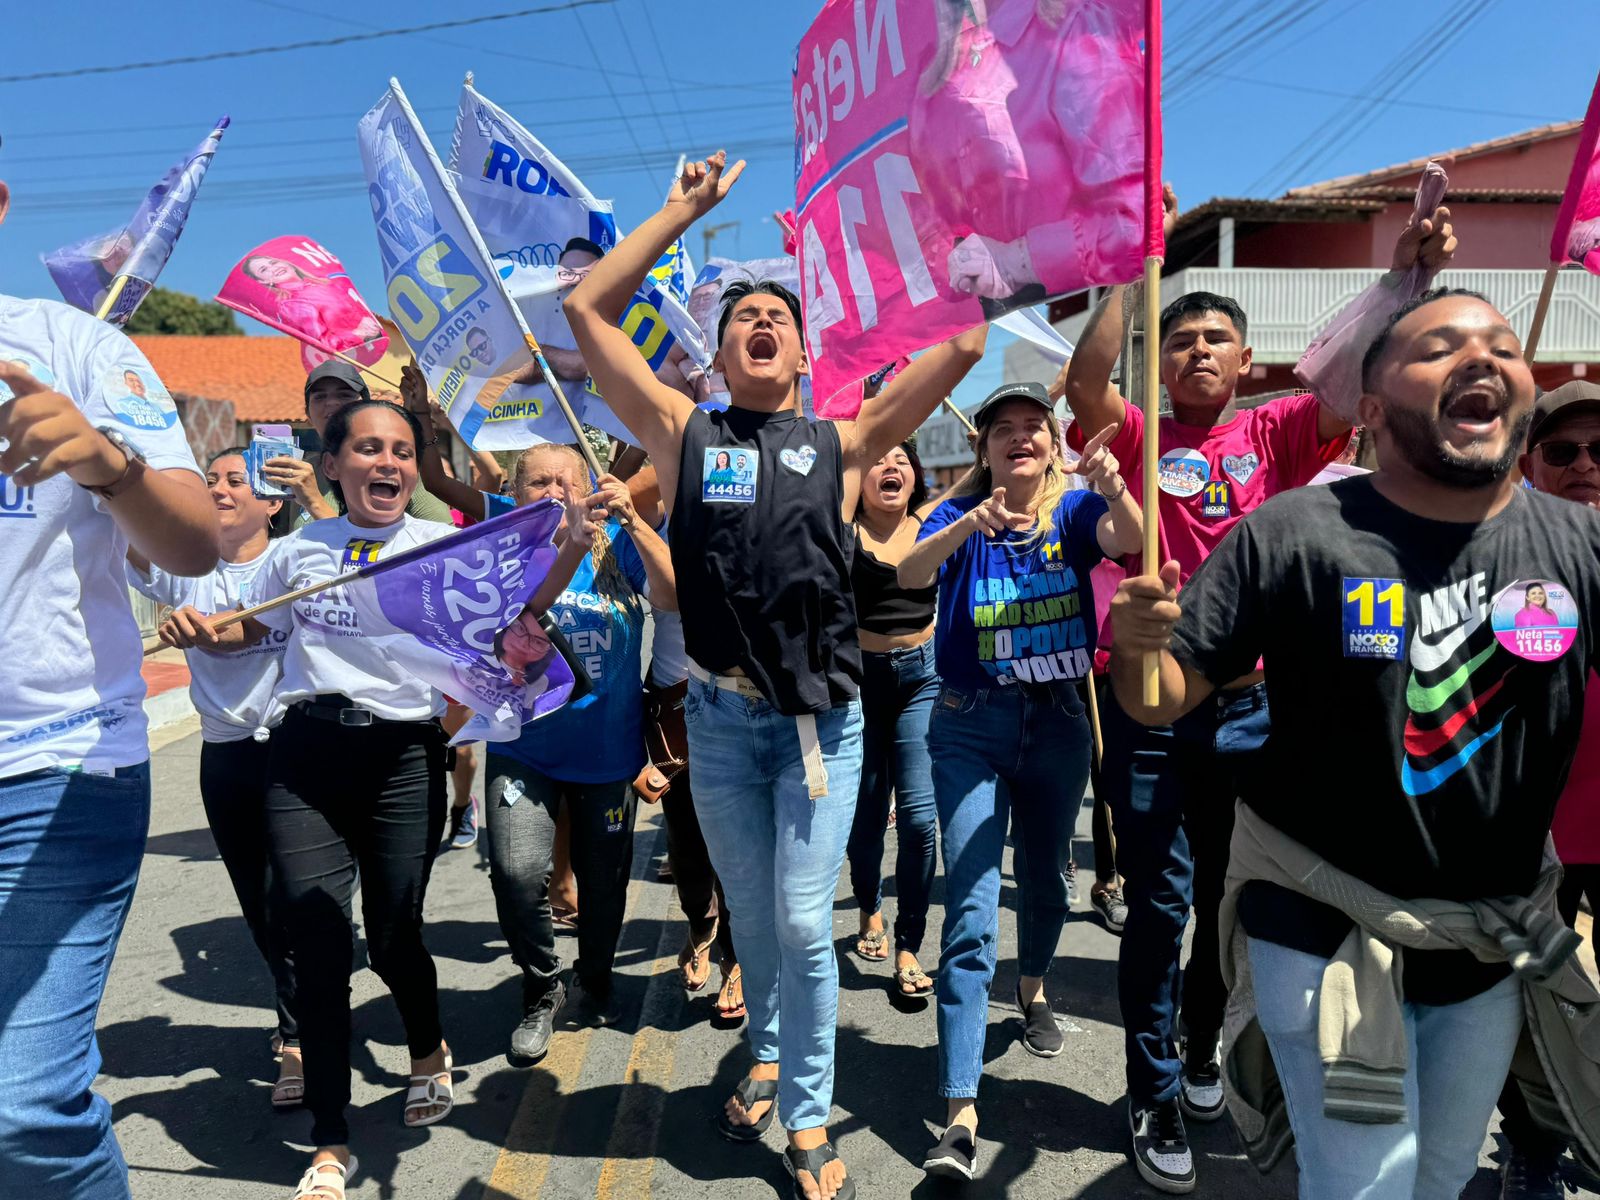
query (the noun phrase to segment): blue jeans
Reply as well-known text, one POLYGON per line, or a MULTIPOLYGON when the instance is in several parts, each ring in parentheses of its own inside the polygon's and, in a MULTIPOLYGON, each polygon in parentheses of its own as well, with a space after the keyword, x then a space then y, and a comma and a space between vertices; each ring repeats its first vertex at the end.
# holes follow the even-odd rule
POLYGON ((48 1196, 53 1200, 112 1200, 129 1196, 126 1166, 111 1128, 111 1105, 90 1090, 101 1063, 94 1033, 97 1011, 136 884, 151 812, 149 763, 142 763, 105 776, 51 769, 0 780, 0 1170, 6 1195, 48 1196))
POLYGON ((813 802, 809 795, 795 717, 783 715, 763 700, 746 698, 691 677, 685 702, 685 719, 694 774, 695 806, 711 859, 736 918, 735 938, 748 1014, 748 1037, 757 1062, 782 1062, 777 1108, 786 1129, 799 1130, 826 1125, 832 1105, 838 969, 831 934, 833 905, 853 817, 861 770, 862 724, 859 701, 851 701, 814 717, 829 783, 827 794, 813 802))
POLYGON ((1409 1119, 1403 1124, 1363 1124, 1331 1119, 1323 1114, 1323 1071, 1317 1036, 1318 997, 1326 959, 1253 938, 1248 944, 1258 1016, 1279 1076, 1295 1140, 1301 1200, 1455 1200, 1476 1171, 1479 1151, 1523 1024, 1521 982, 1513 976, 1465 1002, 1444 1006, 1404 1004, 1405 1033, 1411 1055, 1404 1090, 1409 1119))
POLYGON ((1074 689, 1062 685, 1043 692, 1012 685, 970 694, 945 686, 936 699, 929 735, 946 881, 946 903, 937 986, 937 1022, 939 1045, 939 1094, 947 1098, 976 1098, 981 1073, 989 994, 996 962, 1002 857, 1009 823, 1013 831, 1013 867, 1018 886, 1019 974, 1042 978, 1054 957, 1069 907, 1063 873, 1070 857, 1072 835, 1088 778, 1092 741, 1083 705, 1074 689))
POLYGON ((894 927, 895 949, 917 953, 923 941, 937 862, 934 792, 928 742, 929 719, 939 683, 934 664, 932 639, 920 646, 883 653, 865 653, 861 702, 864 728, 861 782, 848 849, 852 889, 863 914, 876 914, 881 906, 882 862, 890 795, 895 795, 897 843, 895 873, 897 908, 894 927))
POLYGON ((1245 773, 1255 766, 1270 727, 1265 686, 1217 692, 1172 726, 1144 727, 1123 712, 1110 688, 1101 689, 1104 756, 1101 773, 1117 839, 1118 868, 1126 878, 1125 899, 1129 908, 1118 961, 1119 1000, 1125 1033, 1128 1094, 1140 1105, 1173 1099, 1179 1090, 1180 1063, 1173 1033, 1181 993, 1183 1030, 1194 1039, 1213 1040, 1221 1029, 1227 995, 1220 971, 1217 916, 1225 879, 1235 803, 1245 773), (1197 921, 1190 956, 1180 987, 1179 961, 1191 904, 1197 921))

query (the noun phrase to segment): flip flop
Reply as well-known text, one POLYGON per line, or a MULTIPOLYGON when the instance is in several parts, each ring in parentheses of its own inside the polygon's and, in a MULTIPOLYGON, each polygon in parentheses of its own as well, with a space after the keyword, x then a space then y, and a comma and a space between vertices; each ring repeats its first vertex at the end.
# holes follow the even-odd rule
MULTIPOLYGON (((820 1187, 821 1170, 829 1161, 837 1161, 839 1157, 831 1142, 824 1142, 822 1146, 809 1150, 802 1150, 792 1145, 787 1146, 785 1152, 785 1164, 794 1180, 793 1193, 795 1200, 806 1200, 805 1190, 798 1179, 798 1172, 803 1170, 811 1174, 814 1182, 820 1187)), ((834 1200, 854 1200, 856 1189, 854 1179, 847 1175, 835 1194, 834 1200)))
POLYGON ((703 990, 709 981, 710 971, 709 951, 715 941, 719 923, 715 920, 703 944, 694 942, 692 933, 686 938, 686 942, 678 957, 678 965, 681 981, 686 992, 697 993, 703 990))
POLYGON ((736 1088, 734 1094, 747 1114, 757 1103, 768 1102, 768 1107, 764 1114, 752 1124, 737 1124, 730 1119, 725 1109, 715 1114, 718 1131, 727 1139, 737 1143, 749 1143, 760 1141, 774 1119, 778 1089, 778 1080, 756 1080, 747 1075, 736 1088))
POLYGON ((857 938, 854 950, 855 954, 865 962, 882 962, 888 959, 888 933, 886 929, 870 930, 857 938))
POLYGON ((905 1000, 928 999, 934 990, 933 981, 917 964, 909 967, 896 967, 893 974, 890 992, 893 997, 905 1000), (913 990, 905 990, 907 984, 911 985, 913 990))
POLYGON ((721 1020, 733 1021, 743 1018, 747 1015, 747 1009, 743 1001, 742 972, 738 964, 734 964, 731 970, 725 971, 717 999, 716 1015, 721 1020), (737 1006, 730 1008, 720 1007, 725 997, 731 998, 737 988, 738 1000, 737 1006))

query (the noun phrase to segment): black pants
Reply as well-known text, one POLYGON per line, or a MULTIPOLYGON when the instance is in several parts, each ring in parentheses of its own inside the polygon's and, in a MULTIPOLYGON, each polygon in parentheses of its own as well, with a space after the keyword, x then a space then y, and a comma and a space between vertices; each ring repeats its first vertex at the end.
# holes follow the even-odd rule
POLYGON ((690 770, 685 770, 676 777, 661 801, 668 834, 668 857, 681 908, 689 923, 691 936, 696 944, 702 944, 714 923, 717 927, 716 939, 724 970, 730 970, 737 960, 733 939, 731 916, 719 880, 711 863, 694 805, 690 770))
POLYGON ((557 820, 563 803, 569 807, 571 860, 579 897, 577 978, 586 993, 602 1005, 610 1000, 613 962, 622 927, 631 862, 636 799, 629 780, 592 785, 551 779, 516 759, 490 750, 487 759, 487 794, 485 813, 492 884, 500 926, 524 980, 524 1008, 531 1007, 555 984, 561 965, 555 942, 548 891, 557 820))
POLYGON ((350 1096, 350 985, 354 935, 344 909, 358 868, 369 961, 396 1000, 413 1060, 431 1056, 441 1045, 436 972, 422 939, 423 905, 432 862, 442 834, 446 809, 445 735, 437 723, 378 723, 364 727, 339 725, 291 710, 272 738, 266 804, 273 881, 287 925, 296 971, 296 993, 306 1076, 305 1104, 313 1116, 312 1141, 318 1146, 348 1143, 347 1109, 350 1096))
MULTIPOLYGON (((1093 868, 1097 882, 1107 886, 1115 886, 1119 874, 1111 825, 1110 810, 1101 776, 1101 763, 1098 755, 1093 755, 1090 764, 1090 780, 1093 799, 1091 831, 1094 860, 1093 868)), ((1076 687, 1087 710, 1089 704, 1089 686, 1080 682, 1076 687)), ((1097 702, 1101 693, 1109 691, 1109 676, 1101 676, 1096 692, 1097 702)))
MULTIPOLYGON (((1501 1118, 1501 1130, 1512 1149, 1531 1158, 1552 1160, 1560 1158, 1565 1149, 1562 1139, 1535 1124, 1515 1078, 1508 1077, 1498 1102, 1501 1118)), ((1566 865, 1556 898, 1559 914, 1569 926, 1574 926, 1581 897, 1587 896, 1592 910, 1600 899, 1600 865, 1592 864, 1566 865)))
POLYGON ((285 923, 269 901, 270 877, 266 815, 267 773, 271 744, 247 739, 230 742, 203 742, 200 759, 200 790, 207 821, 252 938, 273 976, 279 1035, 286 1044, 297 1044, 300 1036, 296 1010, 293 956, 285 923))

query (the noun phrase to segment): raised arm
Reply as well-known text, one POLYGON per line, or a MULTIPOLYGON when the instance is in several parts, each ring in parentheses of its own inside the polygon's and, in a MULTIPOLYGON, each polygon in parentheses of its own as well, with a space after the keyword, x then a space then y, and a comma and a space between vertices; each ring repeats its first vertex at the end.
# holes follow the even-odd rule
POLYGON ((562 305, 581 354, 601 396, 674 484, 683 431, 695 406, 682 393, 660 382, 620 324, 621 315, 658 258, 701 216, 721 201, 744 168, 742 160, 724 174, 725 154, 720 151, 707 162, 689 163, 663 208, 595 264, 562 305))
POLYGON ((883 456, 908 438, 969 373, 985 353, 988 325, 980 325, 926 351, 895 376, 878 395, 864 403, 855 422, 841 422, 839 430, 848 467, 865 473, 883 456))
POLYGON ((1069 468, 1072 473, 1079 474, 1108 501, 1108 511, 1100 517, 1096 529, 1097 541, 1103 554, 1110 558, 1118 558, 1137 552, 1142 545, 1143 515, 1120 473, 1118 460, 1105 447, 1117 428, 1108 424, 1086 444, 1083 453, 1069 468))
POLYGON ((419 473, 423 486, 434 496, 450 507, 459 510, 472 519, 482 521, 486 516, 486 504, 479 489, 446 473, 438 446, 440 421, 447 421, 442 411, 430 403, 426 379, 420 369, 410 363, 402 366, 401 391, 404 407, 419 419, 426 435, 419 449, 419 473))
POLYGON ((572 580, 582 559, 592 551, 595 536, 604 518, 604 501, 597 493, 580 499, 568 484, 566 491, 566 537, 549 572, 526 605, 539 617, 545 616, 572 580))
POLYGON ((645 520, 636 520, 628 530, 643 564, 647 578, 649 599, 652 606, 662 611, 677 612, 678 606, 674 571, 668 545, 645 520))

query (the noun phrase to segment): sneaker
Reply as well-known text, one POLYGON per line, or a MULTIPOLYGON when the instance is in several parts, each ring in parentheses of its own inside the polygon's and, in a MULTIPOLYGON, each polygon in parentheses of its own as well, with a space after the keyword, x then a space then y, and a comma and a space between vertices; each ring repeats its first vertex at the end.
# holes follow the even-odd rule
POLYGON ((1016 1002, 1024 1020, 1023 1043, 1028 1052, 1043 1058, 1052 1058, 1061 1054, 1064 1044, 1064 1039, 1048 1000, 1041 1000, 1030 1006, 1023 1006, 1019 985, 1016 1002))
POLYGON ((477 798, 469 795, 469 803, 461 809, 452 809, 449 841, 451 849, 466 849, 474 846, 478 838, 477 798))
POLYGON ((1068 908, 1076 907, 1080 898, 1077 875, 1077 867, 1075 862, 1069 858, 1067 865, 1063 873, 1063 877, 1066 884, 1068 908))
POLYGON ((1099 916, 1108 931, 1117 936, 1122 935, 1128 914, 1128 908, 1120 888, 1114 886, 1103 889, 1095 889, 1091 891, 1090 900, 1091 906, 1099 916))
POLYGON ((1522 1154, 1513 1147, 1509 1151, 1503 1167, 1500 1195, 1501 1200, 1564 1200, 1565 1193, 1561 1179, 1558 1160, 1543 1156, 1531 1156, 1522 1154))
POLYGON ((546 993, 526 1008, 524 1018, 512 1032, 508 1060, 515 1066, 531 1066, 545 1057, 551 1038, 556 1015, 565 1004, 566 988, 558 979, 546 993))
POLYGON ((1195 1169, 1178 1104, 1174 1099, 1142 1108, 1130 1100, 1128 1110, 1134 1162, 1140 1176, 1153 1187, 1166 1193, 1183 1194, 1193 1191, 1196 1183, 1195 1169))
POLYGON ((1199 1048, 1190 1054, 1190 1039, 1184 1039, 1184 1064, 1180 1073, 1179 1103, 1187 1117, 1202 1122, 1215 1121, 1223 1115, 1225 1103, 1216 1038, 1210 1038, 1206 1043, 1209 1047, 1209 1057, 1201 1060, 1199 1048))
POLYGON ((616 1017, 611 1005, 611 996, 600 998, 584 988, 581 982, 574 978, 567 991, 567 1001, 562 1014, 563 1024, 576 1028, 598 1028, 615 1024, 616 1017))
POLYGON ((923 1169, 928 1176, 972 1180, 977 1166, 977 1146, 974 1132, 963 1125, 952 1125, 946 1129, 940 1141, 928 1153, 923 1164, 923 1169))

